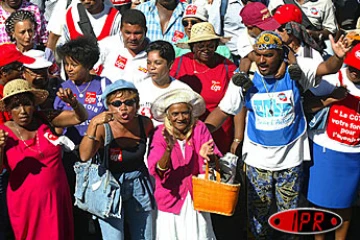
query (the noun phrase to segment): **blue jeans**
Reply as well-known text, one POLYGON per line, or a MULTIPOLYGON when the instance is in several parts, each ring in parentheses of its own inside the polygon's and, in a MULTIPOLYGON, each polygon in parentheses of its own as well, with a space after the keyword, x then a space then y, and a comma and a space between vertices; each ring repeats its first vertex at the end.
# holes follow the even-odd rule
POLYGON ((98 219, 102 234, 103 240, 111 240, 115 239, 120 240, 124 240, 124 224, 125 220, 129 227, 129 231, 131 236, 131 239, 136 240, 151 240, 155 239, 155 210, 148 211, 144 211, 141 206, 133 196, 133 180, 125 180, 121 186, 122 205, 121 214, 122 218, 116 218, 98 219))

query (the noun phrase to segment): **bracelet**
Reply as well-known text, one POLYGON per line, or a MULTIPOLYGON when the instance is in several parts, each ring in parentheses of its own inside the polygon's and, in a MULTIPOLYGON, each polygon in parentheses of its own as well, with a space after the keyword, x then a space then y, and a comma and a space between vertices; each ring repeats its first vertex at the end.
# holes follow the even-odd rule
POLYGON ((237 138, 236 137, 233 141, 233 142, 240 143, 241 143, 241 140, 237 138))
POLYGON ((170 168, 166 167, 168 168, 164 168, 160 167, 159 162, 157 162, 156 167, 158 170, 162 171, 166 171, 170 168))
POLYGON ((96 137, 95 136, 91 136, 86 133, 83 135, 87 137, 90 139, 95 141, 96 139, 96 137))

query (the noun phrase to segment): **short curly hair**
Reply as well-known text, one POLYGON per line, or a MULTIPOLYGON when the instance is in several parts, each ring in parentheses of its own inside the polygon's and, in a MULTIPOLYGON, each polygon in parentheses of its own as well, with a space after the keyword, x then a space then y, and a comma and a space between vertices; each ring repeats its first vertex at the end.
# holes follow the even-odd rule
POLYGON ((62 61, 65 57, 69 57, 79 63, 84 67, 88 69, 92 69, 96 62, 99 60, 100 52, 96 38, 89 36, 81 36, 67 42, 61 46, 57 47, 56 52, 62 61))
POLYGON ((37 25, 35 17, 33 13, 29 11, 23 10, 19 10, 21 11, 16 11, 12 13, 11 14, 6 20, 5 23, 5 30, 9 36, 11 40, 11 41, 15 41, 15 40, 12 36, 15 30, 15 27, 16 23, 28 20, 34 25, 34 29, 36 29, 37 25))

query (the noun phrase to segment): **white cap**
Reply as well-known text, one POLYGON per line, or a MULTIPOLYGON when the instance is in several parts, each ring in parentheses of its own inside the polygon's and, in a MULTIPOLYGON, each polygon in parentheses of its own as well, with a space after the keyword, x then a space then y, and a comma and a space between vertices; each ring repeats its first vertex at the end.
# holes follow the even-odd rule
POLYGON ((45 52, 40 50, 39 50, 32 49, 28 51, 23 53, 25 55, 31 57, 35 59, 35 62, 31 64, 24 64, 24 67, 31 69, 38 69, 47 68, 51 66, 52 64, 53 63, 45 59, 45 52))
POLYGON ((205 6, 204 5, 194 4, 188 4, 183 15, 182 19, 191 17, 193 18, 197 18, 203 21, 207 22, 209 17, 208 12, 205 6))

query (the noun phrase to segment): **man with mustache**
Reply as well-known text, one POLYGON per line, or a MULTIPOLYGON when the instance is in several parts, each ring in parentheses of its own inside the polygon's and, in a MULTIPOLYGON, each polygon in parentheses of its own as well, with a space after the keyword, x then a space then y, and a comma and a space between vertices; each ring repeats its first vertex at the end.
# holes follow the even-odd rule
POLYGON ((49 68, 53 63, 45 59, 45 52, 38 50, 33 49, 24 53, 24 55, 34 58, 35 62, 31 64, 24 64, 24 68, 23 77, 26 80, 31 84, 33 88, 46 90, 50 93, 48 97, 43 104, 39 105, 40 108, 45 109, 52 109, 54 101, 57 95, 56 94, 61 85, 63 81, 62 79, 57 77, 53 77, 49 75, 49 68))
POLYGON ((105 76, 113 82, 119 79, 121 79, 132 82, 136 85, 145 79, 149 77, 147 67, 147 56, 145 49, 148 45, 150 41, 146 36, 147 31, 145 15, 141 11, 134 9, 129 9, 123 12, 121 20, 120 34, 105 39, 99 43, 100 53, 101 51, 100 59, 97 64, 97 69, 102 68, 100 75, 105 76))
MULTIPOLYGON (((301 91, 306 90, 319 84, 322 76, 328 74, 337 72, 341 68, 345 54, 351 49, 342 38, 336 43, 330 38, 335 55, 320 64, 308 58, 300 58, 296 59, 302 71, 301 77, 297 80, 293 80, 287 70, 283 77, 278 78, 274 76, 284 59, 284 45, 279 35, 271 31, 263 31, 257 38, 254 46, 255 60, 258 69, 255 73, 252 83, 245 93, 243 98, 239 101, 239 92, 230 98, 226 93, 219 105, 208 117, 205 122, 215 128, 227 117, 220 119, 227 114, 231 114, 231 106, 238 106, 238 112, 244 105, 247 109, 247 118, 242 151, 242 158, 246 164, 248 216, 251 231, 256 239, 264 239, 272 234, 267 221, 272 213, 271 209, 272 204, 276 204, 276 211, 280 211, 299 207, 300 191, 302 185, 303 167, 303 161, 310 158, 308 150, 308 140, 306 130, 306 122, 302 106, 301 91)), ((227 93, 237 89, 230 85, 227 93)), ((288 235, 285 239, 292 239, 288 235)), ((279 239, 277 236, 270 239, 279 239)))

